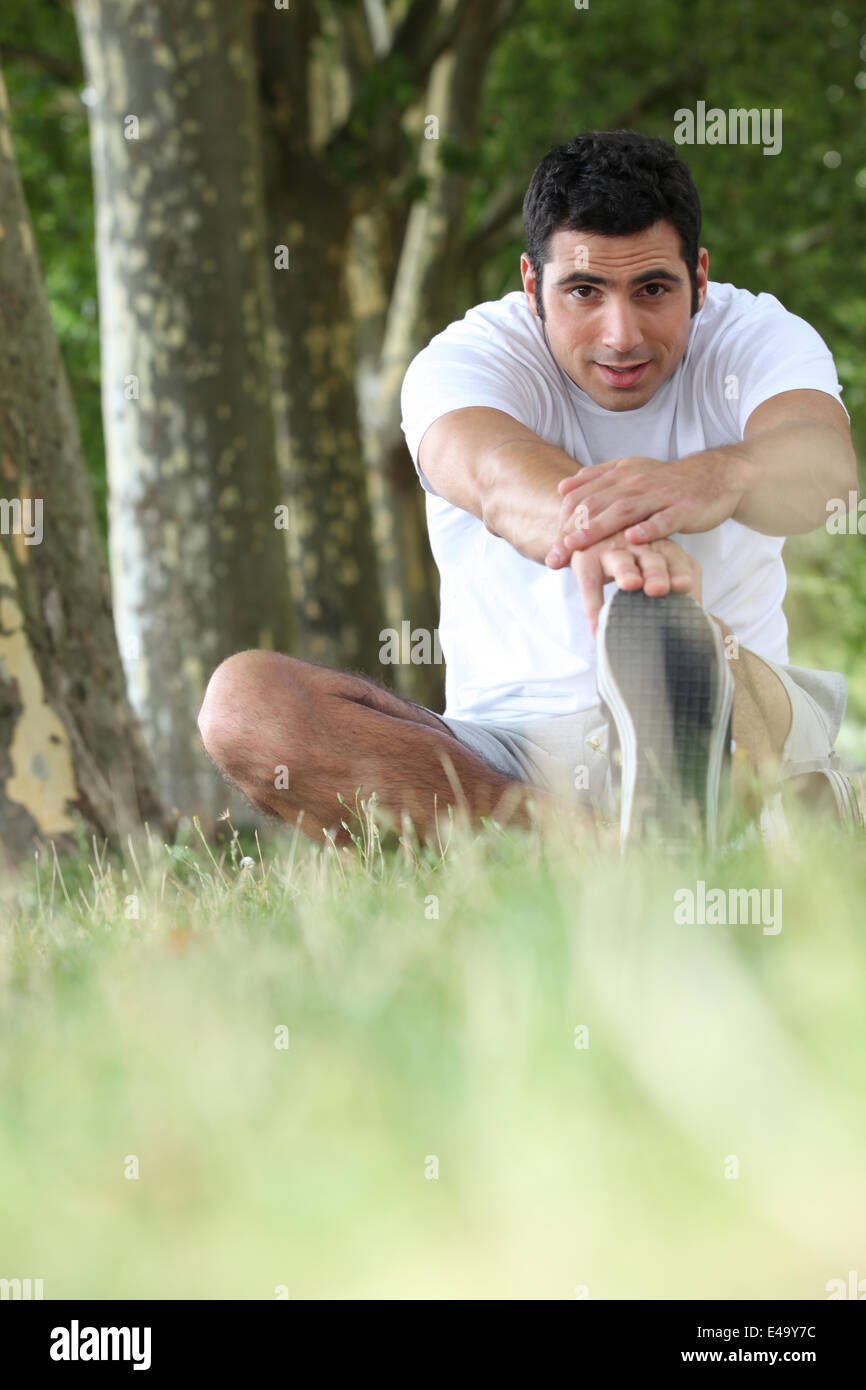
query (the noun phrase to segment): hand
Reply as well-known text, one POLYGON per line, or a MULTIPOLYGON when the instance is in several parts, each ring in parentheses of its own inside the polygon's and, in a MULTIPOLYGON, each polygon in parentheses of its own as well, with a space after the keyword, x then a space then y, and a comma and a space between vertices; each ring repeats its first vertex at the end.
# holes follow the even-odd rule
POLYGON ((590 631, 595 638, 599 614, 604 600, 604 583, 614 580, 622 590, 642 590, 649 596, 662 596, 672 591, 689 593, 701 603, 701 566, 677 544, 668 539, 637 545, 628 543, 622 531, 570 556, 570 564, 578 582, 590 631))
POLYGON ((571 555, 623 530, 627 541, 638 544, 662 539, 676 533, 694 533, 710 530, 732 516, 742 497, 743 485, 737 476, 736 461, 729 451, 723 455, 710 450, 667 462, 645 457, 628 457, 581 469, 576 475, 562 479, 557 488, 563 499, 558 526, 558 535, 545 560, 551 568, 561 568, 571 555))

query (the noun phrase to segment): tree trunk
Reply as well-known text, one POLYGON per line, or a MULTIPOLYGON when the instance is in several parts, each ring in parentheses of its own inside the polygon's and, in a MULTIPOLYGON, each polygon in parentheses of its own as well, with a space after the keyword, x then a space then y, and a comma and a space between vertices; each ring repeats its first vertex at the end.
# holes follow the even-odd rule
POLYGON ((141 717, 163 797, 184 813, 226 803, 226 793, 201 748, 194 720, 209 673, 229 653, 255 646, 288 649, 292 644, 286 537, 277 465, 264 272, 265 246, 251 14, 247 3, 215 4, 207 0, 75 0, 84 61, 94 98, 91 113, 101 317, 103 404, 108 460, 111 565, 116 618, 134 703, 141 717))
POLYGON ((136 722, 127 698, 111 613, 108 580, 71 397, 44 290, 31 227, 14 158, 5 88, 0 76, 0 474, 2 534, 0 538, 0 844, 9 858, 32 852, 34 844, 48 835, 62 841, 74 828, 74 812, 80 812, 96 830, 117 842, 145 819, 160 831, 163 817, 136 722))
POLYGON ((299 635, 298 654, 333 666, 357 668, 386 677, 378 661, 383 613, 354 381, 355 337, 347 284, 351 216, 346 190, 331 163, 318 160, 313 146, 317 127, 325 131, 335 118, 334 95, 341 91, 333 71, 323 98, 323 84, 310 81, 309 49, 316 20, 303 12, 291 14, 263 4, 259 9, 258 44, 266 167, 266 204, 273 245, 286 247, 289 267, 273 271, 273 292, 280 348, 279 371, 288 407, 289 451, 286 462, 291 503, 289 542, 299 635))
MULTIPOLYGON (((401 623, 408 618, 411 630, 425 629, 431 632, 437 627, 439 579, 427 536, 424 498, 400 426, 399 395, 407 361, 401 356, 394 371, 383 365, 382 349, 396 264, 391 223, 381 208, 360 214, 353 222, 350 263, 352 299, 356 333, 357 393, 383 598, 385 626, 401 631, 401 623)), ((393 684, 401 694, 433 709, 441 708, 444 700, 444 666, 435 664, 417 665, 408 662, 392 667, 393 684)))
MULTIPOLYGON (((417 168, 424 190, 410 208, 399 246, 394 251, 389 223, 379 211, 365 212, 356 220, 352 277, 359 342, 360 393, 367 461, 370 471, 388 625, 399 627, 400 618, 409 618, 413 627, 433 628, 438 620, 438 578, 429 548, 423 497, 402 435, 400 397, 403 378, 411 360, 452 315, 454 267, 460 263, 459 248, 484 76, 498 35, 516 11, 516 0, 468 0, 454 44, 433 65, 418 126, 423 122, 417 168)), ((440 666, 398 666, 398 689, 435 709, 444 696, 444 669, 440 666)))

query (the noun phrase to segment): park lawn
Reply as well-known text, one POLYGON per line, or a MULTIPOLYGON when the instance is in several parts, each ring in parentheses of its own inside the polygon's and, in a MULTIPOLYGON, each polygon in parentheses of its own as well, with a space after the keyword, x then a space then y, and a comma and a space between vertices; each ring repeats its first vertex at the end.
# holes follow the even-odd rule
POLYGON ((5 891, 0 956, 0 1278, 42 1278, 45 1298, 827 1298, 827 1281, 866 1274, 864 1062, 866 1055, 865 841, 814 827, 791 847, 754 844, 707 861, 576 844, 532 832, 444 827, 442 849, 383 848, 366 816, 356 849, 340 854, 284 833, 243 868, 236 841, 211 856, 190 826, 184 845, 142 847, 124 866, 95 850, 58 868, 49 857, 5 891), (780 889, 781 928, 675 922, 675 892, 715 887, 780 889))

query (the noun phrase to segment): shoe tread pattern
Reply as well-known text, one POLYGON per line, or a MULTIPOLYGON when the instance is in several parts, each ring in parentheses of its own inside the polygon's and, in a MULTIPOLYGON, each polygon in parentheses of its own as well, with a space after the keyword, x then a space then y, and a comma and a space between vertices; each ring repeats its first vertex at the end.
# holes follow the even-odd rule
MULTIPOLYGON (((634 725, 637 761, 632 818, 645 827, 654 820, 660 833, 686 835, 702 831, 706 826, 708 774, 712 739, 724 678, 710 620, 700 605, 684 594, 649 597, 643 591, 616 593, 605 639, 608 664, 634 725)), ((724 746, 729 757, 730 730, 724 746)))

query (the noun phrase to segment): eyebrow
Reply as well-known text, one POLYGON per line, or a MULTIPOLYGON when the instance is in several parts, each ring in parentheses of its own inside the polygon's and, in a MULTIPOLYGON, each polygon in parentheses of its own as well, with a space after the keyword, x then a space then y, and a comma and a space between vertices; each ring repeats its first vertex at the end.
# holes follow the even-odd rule
MULTIPOLYGON (((568 285, 589 284, 604 286, 610 286, 613 282, 606 278, 585 271, 575 270, 555 281, 555 287, 564 287, 568 285)), ((639 286, 651 281, 662 280, 677 284, 683 284, 683 277, 664 269, 657 269, 641 273, 629 281, 629 286, 639 286)))

